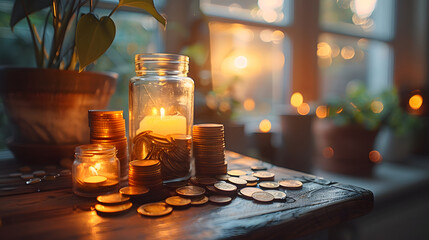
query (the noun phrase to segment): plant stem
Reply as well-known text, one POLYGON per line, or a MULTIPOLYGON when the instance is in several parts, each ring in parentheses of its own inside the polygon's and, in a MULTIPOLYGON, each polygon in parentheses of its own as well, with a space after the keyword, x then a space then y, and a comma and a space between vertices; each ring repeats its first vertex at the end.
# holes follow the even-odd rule
POLYGON ((110 13, 108 16, 110 18, 115 11, 119 8, 119 5, 117 5, 110 13))
POLYGON ((23 0, 21 0, 21 3, 24 9, 25 14, 27 22, 29 26, 31 35, 32 37, 32 41, 33 43, 36 60, 37 65, 39 68, 43 67, 40 62, 40 57, 39 59, 40 52, 38 47, 37 44, 36 38, 33 30, 33 26, 30 19, 29 18, 25 5, 23 0))

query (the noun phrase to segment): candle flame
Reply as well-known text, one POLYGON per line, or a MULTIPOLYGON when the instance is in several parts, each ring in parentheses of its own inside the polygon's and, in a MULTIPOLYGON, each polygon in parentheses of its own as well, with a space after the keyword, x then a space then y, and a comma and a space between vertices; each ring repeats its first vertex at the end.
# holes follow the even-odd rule
POLYGON ((154 107, 152 109, 152 115, 157 115, 158 114, 158 110, 154 107))
POLYGON ((160 108, 160 112, 161 120, 165 115, 165 109, 164 108, 160 108))
POLYGON ((259 128, 261 132, 269 132, 271 129, 271 122, 267 119, 265 119, 261 121, 259 125, 259 128))
POLYGON ((91 166, 90 165, 89 169, 92 175, 98 175, 98 173, 95 167, 91 166))

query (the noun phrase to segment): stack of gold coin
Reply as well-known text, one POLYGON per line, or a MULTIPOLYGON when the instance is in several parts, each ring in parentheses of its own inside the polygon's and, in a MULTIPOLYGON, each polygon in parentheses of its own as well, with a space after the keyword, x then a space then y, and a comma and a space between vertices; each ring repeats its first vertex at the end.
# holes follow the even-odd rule
POLYGON ((121 179, 124 180, 128 177, 128 147, 126 135, 125 125, 125 121, 123 117, 123 111, 116 111, 94 110, 89 110, 88 113, 90 132, 90 139, 91 143, 100 144, 107 144, 114 145, 117 150, 117 157, 120 163, 121 179))
POLYGON ((227 164, 225 160, 224 126, 221 124, 198 124, 193 127, 193 151, 195 159, 196 175, 202 176, 206 175, 209 176, 222 175, 227 173, 227 164))
POLYGON ((128 181, 130 186, 144 186, 150 189, 161 189, 163 181, 162 177, 161 168, 161 164, 159 160, 134 160, 129 163, 129 176, 128 181))

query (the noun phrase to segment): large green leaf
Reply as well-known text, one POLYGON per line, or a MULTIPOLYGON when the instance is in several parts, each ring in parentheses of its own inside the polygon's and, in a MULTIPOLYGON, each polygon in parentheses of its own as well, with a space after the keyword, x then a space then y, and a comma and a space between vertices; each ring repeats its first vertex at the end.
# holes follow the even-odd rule
POLYGON ((110 17, 104 16, 99 20, 93 13, 89 13, 82 16, 79 21, 77 26, 76 33, 76 41, 77 53, 80 66, 78 71, 82 71, 86 66, 90 64, 96 60, 109 48, 113 41, 115 37, 116 28, 114 22, 110 17))
POLYGON ((166 23, 166 19, 157 12, 154 5, 153 0, 120 0, 118 6, 118 7, 125 6, 139 8, 144 10, 151 14, 152 16, 162 24, 163 24, 165 28, 166 23))
POLYGON ((52 4, 52 0, 15 0, 11 16, 10 22, 10 26, 13 30, 14 26, 21 20, 25 18, 25 16, 43 9, 50 6, 52 4))

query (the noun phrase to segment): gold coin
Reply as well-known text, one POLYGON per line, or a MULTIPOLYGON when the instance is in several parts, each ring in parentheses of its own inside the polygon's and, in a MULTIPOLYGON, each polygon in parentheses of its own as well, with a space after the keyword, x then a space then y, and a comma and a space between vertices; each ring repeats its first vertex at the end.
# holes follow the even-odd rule
POLYGON ((168 214, 172 212, 173 208, 165 203, 161 202, 157 202, 159 203, 150 203, 142 205, 137 209, 137 212, 142 215, 147 216, 155 217, 159 216, 163 216, 168 214))
POLYGON ((130 165, 137 167, 150 167, 155 166, 161 163, 160 162, 159 160, 135 160, 130 162, 130 165))
POLYGON ((229 175, 225 174, 223 175, 217 175, 214 177, 218 180, 225 181, 227 181, 229 177, 229 175))
POLYGON ((244 196, 250 198, 252 198, 252 194, 256 192, 261 192, 264 190, 254 187, 246 187, 242 189, 241 188, 240 193, 244 196))
POLYGON ((235 192, 237 190, 237 186, 233 185, 234 184, 220 182, 215 184, 214 183, 214 187, 218 190, 224 192, 235 192))
POLYGON ((209 201, 213 202, 214 203, 221 204, 225 204, 231 202, 232 198, 227 196, 219 195, 213 195, 209 197, 209 201))
POLYGON ((271 189, 275 189, 279 187, 279 183, 278 182, 268 181, 263 181, 265 182, 260 182, 259 185, 261 188, 271 189))
POLYGON ((254 173, 253 176, 259 178, 261 180, 269 180, 274 178, 275 174, 270 172, 264 171, 261 171, 254 173))
POLYGON ((40 171, 34 171, 33 174, 36 178, 37 177, 41 178, 45 176, 46 174, 46 172, 42 170, 38 170, 40 171))
POLYGON ((180 207, 189 205, 191 202, 191 200, 186 198, 183 198, 179 196, 173 196, 166 199, 165 200, 166 203, 172 206, 175 206, 180 207))
POLYGON ((290 189, 298 189, 302 188, 302 184, 303 185, 301 181, 295 180, 281 180, 280 182, 279 180, 279 185, 285 188, 290 189))
POLYGON ((256 166, 258 165, 254 166, 251 166, 251 170, 254 171, 262 171, 267 170, 267 168, 262 166, 256 166))
POLYGON ((251 182, 246 185, 248 187, 252 187, 257 186, 257 182, 251 182))
POLYGON ((228 173, 228 175, 233 176, 240 177, 238 176, 246 175, 246 172, 241 170, 230 170, 226 173, 228 173))
POLYGON ((146 187, 142 186, 126 186, 128 187, 124 187, 119 190, 120 193, 129 196, 134 196, 146 194, 150 190, 146 187))
POLYGON ((286 199, 286 195, 287 197, 286 193, 278 190, 265 190, 265 192, 272 194, 275 200, 282 200, 286 199))
POLYGON ((103 183, 107 181, 107 178, 103 176, 89 176, 91 177, 86 177, 83 182, 86 184, 93 185, 95 185, 103 183))
POLYGON ((203 195, 205 193, 205 189, 197 186, 185 186, 176 189, 176 193, 182 196, 191 197, 195 197, 203 195))
POLYGON ((253 176, 245 175, 238 177, 241 178, 247 181, 248 182, 256 182, 257 180, 257 178, 253 176))
POLYGON ((29 180, 33 178, 34 178, 33 174, 23 174, 22 176, 21 174, 21 179, 25 180, 29 180))
POLYGON ((208 197, 204 195, 203 196, 194 198, 191 199, 191 205, 200 205, 204 204, 208 202, 208 197))
POLYGON ((97 197, 97 201, 100 203, 105 204, 118 204, 123 203, 129 200, 131 198, 123 195, 119 193, 113 193, 111 194, 101 195, 97 197))
POLYGON ((243 187, 247 185, 247 181, 244 179, 236 177, 230 177, 228 178, 228 182, 229 182, 237 186, 238 187, 243 187))
POLYGON ((27 185, 34 184, 41 182, 41 179, 39 178, 33 178, 27 181, 26 182, 27 185))
POLYGON ((95 206, 95 210, 99 213, 110 214, 121 213, 128 210, 132 207, 132 203, 130 202, 128 202, 123 204, 117 205, 108 205, 110 206, 100 204, 96 204, 95 206))
POLYGON ((252 198, 257 201, 260 202, 266 203, 271 202, 274 200, 274 196, 267 192, 263 191, 261 192, 255 192, 252 194, 252 198))
POLYGON ((196 177, 196 182, 197 180, 198 184, 203 185, 212 185, 216 183, 218 181, 214 178, 208 177, 196 177))

